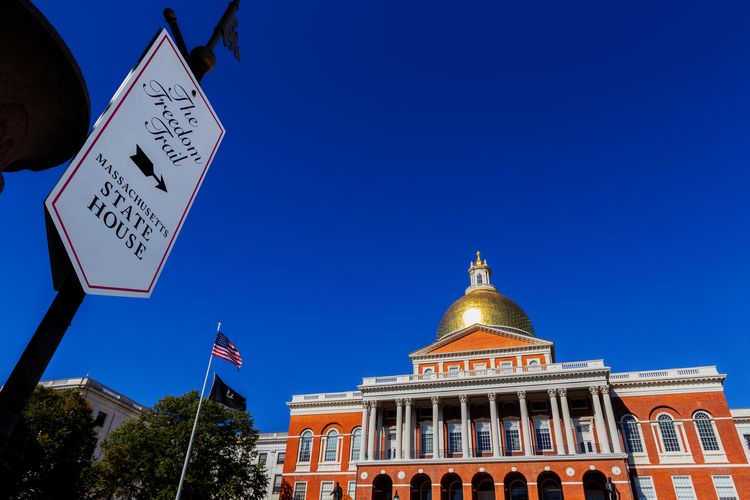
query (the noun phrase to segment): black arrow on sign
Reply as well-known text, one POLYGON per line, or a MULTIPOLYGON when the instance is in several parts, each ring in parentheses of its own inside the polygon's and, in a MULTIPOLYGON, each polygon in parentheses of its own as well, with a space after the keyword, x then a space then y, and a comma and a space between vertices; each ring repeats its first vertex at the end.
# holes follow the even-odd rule
POLYGON ((136 154, 129 157, 133 162, 141 171, 146 176, 153 176, 157 181, 156 188, 166 192, 168 191, 164 182, 163 176, 156 177, 153 163, 150 159, 136 143, 136 154))

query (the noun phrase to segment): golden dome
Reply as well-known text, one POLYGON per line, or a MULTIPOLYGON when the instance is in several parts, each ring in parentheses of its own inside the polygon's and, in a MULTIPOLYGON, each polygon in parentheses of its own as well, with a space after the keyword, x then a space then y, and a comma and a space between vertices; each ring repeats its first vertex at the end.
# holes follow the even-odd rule
POLYGON ((464 296, 453 302, 444 314, 437 329, 437 340, 450 333, 479 323, 490 326, 507 327, 519 330, 531 336, 535 335, 532 323, 520 306, 507 297, 497 292, 494 286, 489 283, 491 272, 486 260, 482 261, 477 251, 477 260, 471 263, 469 270, 471 280, 464 296))

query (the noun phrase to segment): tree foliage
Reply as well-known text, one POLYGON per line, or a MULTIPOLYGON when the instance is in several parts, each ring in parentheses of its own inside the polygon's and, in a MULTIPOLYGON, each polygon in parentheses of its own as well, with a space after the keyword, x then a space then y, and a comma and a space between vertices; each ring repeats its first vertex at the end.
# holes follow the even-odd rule
MULTIPOLYGON (((97 496, 145 499, 174 499, 198 403, 198 393, 194 391, 178 397, 168 396, 159 401, 151 412, 124 423, 107 437, 103 445, 103 458, 94 467, 92 493, 97 496)), ((237 498, 260 499, 265 496, 267 478, 263 466, 251 464, 258 436, 250 413, 227 408, 210 400, 204 400, 197 429, 182 495, 183 499, 237 498)))
POLYGON ((0 452, 0 498, 35 499, 64 499, 85 497, 83 477, 90 464, 96 441, 91 411, 84 398, 75 389, 55 390, 37 386, 4 450, 0 452))

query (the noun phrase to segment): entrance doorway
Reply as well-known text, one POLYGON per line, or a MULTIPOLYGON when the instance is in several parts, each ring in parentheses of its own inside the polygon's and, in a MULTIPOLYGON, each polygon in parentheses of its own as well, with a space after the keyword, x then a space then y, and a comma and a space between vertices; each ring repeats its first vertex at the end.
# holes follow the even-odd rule
POLYGON ((522 474, 516 472, 507 475, 504 480, 505 490, 505 500, 529 500, 527 482, 525 478, 522 474))
POLYGON ((432 500, 432 486, 430 478, 425 474, 418 474, 412 478, 410 485, 411 492, 410 499, 413 500, 432 500))
POLYGON ((472 500, 495 500, 495 487, 493 477, 486 473, 477 473, 472 480, 472 500))
POLYGON ((393 481, 388 475, 384 474, 380 474, 374 478, 373 483, 373 491, 372 500, 392 500, 392 491, 393 481))
POLYGON ((578 452, 582 454, 589 454, 595 452, 594 441, 593 422, 589 419, 576 419, 575 424, 576 441, 578 445, 578 452))
POLYGON ((600 471, 589 471, 583 475, 583 479, 584 495, 586 500, 607 500, 606 485, 606 478, 600 471))
POLYGON ((463 500, 463 487, 461 477, 454 473, 449 473, 444 476, 441 481, 441 500, 463 500))
POLYGON ((540 500, 564 500, 560 478, 553 472, 544 472, 538 477, 537 481, 540 500))

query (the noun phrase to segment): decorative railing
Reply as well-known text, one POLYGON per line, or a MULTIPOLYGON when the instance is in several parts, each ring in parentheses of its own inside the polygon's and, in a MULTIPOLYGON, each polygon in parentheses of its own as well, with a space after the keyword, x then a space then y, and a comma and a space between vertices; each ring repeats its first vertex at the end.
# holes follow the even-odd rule
POLYGON ((322 393, 297 395, 293 395, 292 402, 300 402, 319 401, 330 400, 353 399, 361 399, 362 395, 361 391, 347 391, 349 392, 322 393))
POLYGON ((668 379, 689 377, 714 376, 719 375, 715 366, 704 366, 700 367, 680 368, 673 369, 612 373, 610 376, 610 381, 615 382, 619 382, 641 380, 668 379))
MULTIPOLYGON (((491 449, 483 448, 472 448, 468 450, 469 454, 465 459, 488 459, 493 458, 501 460, 535 457, 542 459, 546 457, 558 455, 554 450, 548 450, 532 449, 531 455, 526 455, 523 449, 511 450, 504 449, 499 453, 498 457, 494 457, 491 449)), ((396 449, 388 449, 384 450, 378 450, 370 460, 380 461, 397 460, 424 460, 429 461, 435 459, 432 451, 413 450, 408 453, 402 450, 401 457, 399 457, 396 449)), ((598 444, 588 441, 580 441, 576 443, 576 449, 574 453, 577 455, 602 455, 611 453, 611 451, 602 449, 598 444)), ((441 448, 439 451, 439 459, 462 459, 463 455, 460 449, 454 450, 441 448)))
POLYGON ((447 380, 469 378, 502 377, 522 375, 526 374, 555 373, 567 371, 574 371, 605 367, 603 360, 590 360, 585 361, 523 366, 495 368, 476 370, 447 372, 424 374, 416 374, 375 377, 367 377, 363 379, 363 386, 368 386, 440 380, 447 380))

